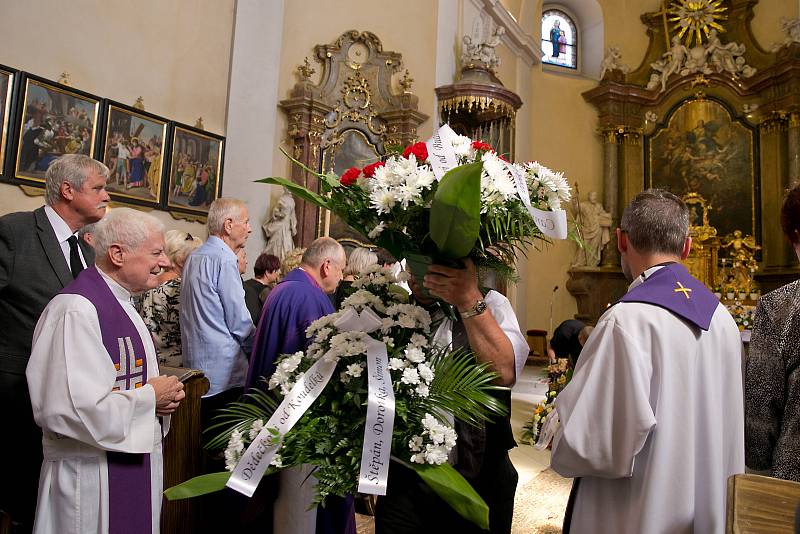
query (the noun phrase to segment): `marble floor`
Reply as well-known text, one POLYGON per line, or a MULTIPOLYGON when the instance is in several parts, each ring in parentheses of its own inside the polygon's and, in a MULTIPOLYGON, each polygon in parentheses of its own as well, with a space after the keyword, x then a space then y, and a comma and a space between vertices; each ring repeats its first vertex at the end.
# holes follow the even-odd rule
MULTIPOLYGON (((510 457, 519 474, 515 503, 514 523, 512 529, 512 534, 551 534, 560 533, 563 516, 572 480, 562 478, 550 469, 550 450, 539 451, 530 446, 521 444, 510 452, 510 457)), ((518 442, 524 425, 536 404, 544 399, 547 390, 546 371, 542 366, 526 366, 520 379, 512 390, 512 410, 511 421, 514 434, 518 442)), ((373 517, 358 515, 357 520, 358 534, 370 534, 374 532, 373 517)))

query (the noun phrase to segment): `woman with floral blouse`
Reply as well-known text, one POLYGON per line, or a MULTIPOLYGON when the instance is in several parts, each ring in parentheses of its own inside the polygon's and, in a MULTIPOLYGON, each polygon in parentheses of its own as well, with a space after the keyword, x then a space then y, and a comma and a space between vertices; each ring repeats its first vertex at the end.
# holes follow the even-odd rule
POLYGON ((171 230, 165 233, 165 253, 172 263, 172 267, 160 275, 161 285, 145 293, 142 298, 141 307, 141 315, 154 340, 158 353, 158 360, 160 365, 179 367, 183 365, 181 350, 181 335, 179 319, 179 301, 181 285, 181 272, 187 257, 202 244, 202 240, 182 231, 176 230, 171 230))

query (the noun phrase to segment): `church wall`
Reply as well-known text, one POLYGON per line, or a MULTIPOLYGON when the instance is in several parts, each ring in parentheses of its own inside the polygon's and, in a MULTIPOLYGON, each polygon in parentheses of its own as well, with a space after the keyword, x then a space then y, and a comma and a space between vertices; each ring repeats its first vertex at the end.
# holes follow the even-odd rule
MULTIPOLYGON (((234 0, 228 0, 143 0, 134 4, 117 0, 98 1, 88 0, 27 0, 23 2, 3 1, 0 19, 0 63, 54 80, 64 71, 70 74, 73 87, 132 106, 138 96, 143 97, 147 111, 191 125, 201 115, 207 130, 224 135, 234 0)), ((15 186, 0 183, 0 214, 36 208, 44 204, 43 196, 27 197, 15 186)), ((201 224, 174 220, 168 213, 153 211, 170 228, 180 228, 198 235, 205 235, 201 224)))

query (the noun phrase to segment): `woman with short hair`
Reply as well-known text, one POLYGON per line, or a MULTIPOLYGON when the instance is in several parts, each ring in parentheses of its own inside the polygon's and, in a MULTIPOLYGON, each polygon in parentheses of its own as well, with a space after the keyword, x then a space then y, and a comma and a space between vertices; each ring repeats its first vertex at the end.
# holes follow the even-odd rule
POLYGON ((186 232, 175 230, 171 230, 165 233, 165 253, 173 265, 159 275, 161 285, 145 293, 142 298, 140 313, 148 329, 152 334, 158 353, 159 364, 176 367, 183 367, 179 310, 179 303, 181 287, 181 273, 186 260, 191 253, 202 245, 202 240, 186 232))

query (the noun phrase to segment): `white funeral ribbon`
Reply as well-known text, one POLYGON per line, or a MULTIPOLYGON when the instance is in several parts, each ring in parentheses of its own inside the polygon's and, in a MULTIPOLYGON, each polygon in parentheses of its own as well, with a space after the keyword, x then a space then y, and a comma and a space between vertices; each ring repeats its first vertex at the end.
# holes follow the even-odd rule
MULTIPOLYGON (((328 350, 305 374, 301 380, 297 382, 238 462, 226 485, 251 498, 263 475, 281 444, 272 444, 273 436, 270 429, 276 429, 282 437, 294 426, 322 392, 332 376, 339 359, 332 357, 328 350)), ((385 495, 394 419, 394 395, 388 369, 388 357, 385 344, 365 335, 364 341, 367 345, 367 352, 369 379, 369 395, 361 469, 359 480, 368 480, 366 492, 359 484, 359 491, 370 493, 369 489, 374 488, 375 494, 385 495), (388 445, 383 447, 384 435, 388 435, 388 445), (383 372, 373 371, 377 367, 383 368, 383 372)), ((347 308, 333 324, 341 331, 357 331, 368 333, 381 328, 382 322, 372 309, 366 308, 360 314, 352 308, 347 308)))
MULTIPOLYGON (((364 341, 367 345, 368 401, 359 477, 358 491, 365 494, 386 495, 395 410, 395 398, 390 374, 386 344, 367 336, 364 341)), ((370 308, 366 308, 359 314, 352 308, 348 308, 337 322, 336 326, 341 330, 356 330, 369 333, 381 328, 383 322, 370 308)))
POLYGON ((526 179, 525 174, 516 164, 508 164, 507 167, 513 178, 515 183, 517 192, 519 197, 525 206, 530 210, 531 206, 530 195, 526 179))
POLYGON ((338 363, 338 358, 329 358, 327 353, 316 362, 294 386, 247 449, 230 476, 226 486, 251 498, 263 475, 280 446, 280 442, 273 444, 273 437, 269 429, 276 429, 282 437, 294 426, 322 392, 329 381, 338 363))
POLYGON ((530 206, 528 210, 538 228, 545 236, 556 239, 565 239, 567 236, 567 225, 566 214, 565 210, 546 211, 530 206))
POLYGON ((432 138, 425 142, 428 152, 428 160, 431 166, 437 181, 440 181, 446 172, 458 165, 457 157, 452 145, 452 140, 458 135, 446 124, 439 128, 432 138))
POLYGON ((358 491, 365 494, 386 495, 395 410, 395 398, 388 365, 386 345, 370 337, 367 341, 368 349, 367 357, 368 365, 368 403, 360 469, 358 491))

